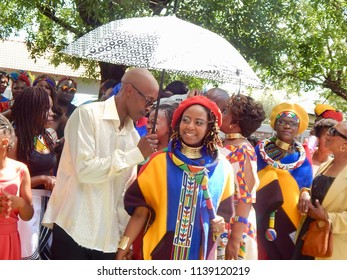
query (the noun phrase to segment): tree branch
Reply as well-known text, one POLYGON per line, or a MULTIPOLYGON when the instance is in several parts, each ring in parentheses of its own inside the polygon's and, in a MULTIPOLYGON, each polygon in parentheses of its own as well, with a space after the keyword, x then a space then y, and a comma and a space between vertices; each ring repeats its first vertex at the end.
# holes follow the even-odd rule
POLYGON ((323 83, 323 87, 326 88, 330 89, 331 91, 345 100, 347 100, 347 90, 341 86, 342 72, 343 71, 338 71, 337 73, 337 77, 335 80, 331 74, 328 75, 323 83))
POLYGON ((59 25, 63 28, 73 33, 78 37, 82 36, 83 34, 82 32, 68 24, 66 22, 55 16, 55 12, 54 8, 40 4, 37 4, 37 8, 41 14, 42 14, 51 20, 59 25))

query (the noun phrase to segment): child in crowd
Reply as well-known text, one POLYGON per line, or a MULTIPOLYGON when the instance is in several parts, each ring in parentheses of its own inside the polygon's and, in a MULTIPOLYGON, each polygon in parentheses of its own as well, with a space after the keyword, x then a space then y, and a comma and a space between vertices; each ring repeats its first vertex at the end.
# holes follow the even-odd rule
POLYGON ((14 130, 10 123, 5 117, 0 114, 0 249, 0 260, 21 260, 21 246, 19 233, 17 229, 18 223, 18 214, 21 219, 27 221, 32 218, 34 211, 32 205, 31 185, 29 172, 25 164, 7 157, 7 152, 12 146, 12 140, 14 136, 14 130))

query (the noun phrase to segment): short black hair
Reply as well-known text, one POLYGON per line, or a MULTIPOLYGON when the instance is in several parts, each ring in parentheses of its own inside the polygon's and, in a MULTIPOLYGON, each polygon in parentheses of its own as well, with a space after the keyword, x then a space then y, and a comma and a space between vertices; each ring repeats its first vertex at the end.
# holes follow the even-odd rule
POLYGON ((166 86, 165 91, 169 91, 173 93, 173 95, 180 94, 186 94, 188 91, 189 90, 186 84, 180 81, 174 81, 172 82, 166 86))

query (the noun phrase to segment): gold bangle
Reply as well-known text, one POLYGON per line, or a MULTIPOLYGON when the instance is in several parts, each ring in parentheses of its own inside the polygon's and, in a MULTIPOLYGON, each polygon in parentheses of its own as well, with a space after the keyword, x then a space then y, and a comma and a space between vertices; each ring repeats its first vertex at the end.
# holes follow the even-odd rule
POLYGON ((123 236, 119 242, 118 246, 118 250, 119 249, 125 250, 127 248, 130 238, 126 236, 123 236))
POLYGON ((310 196, 311 192, 311 190, 312 189, 308 188, 305 187, 300 190, 300 196, 303 192, 307 192, 310 196))

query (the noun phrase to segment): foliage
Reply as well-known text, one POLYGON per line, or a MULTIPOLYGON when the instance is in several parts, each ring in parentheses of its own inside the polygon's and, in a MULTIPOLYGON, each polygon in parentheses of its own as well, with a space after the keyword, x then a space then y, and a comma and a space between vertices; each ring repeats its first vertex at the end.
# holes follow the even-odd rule
MULTIPOLYGON (((187 20, 222 35, 236 47, 261 77, 265 85, 277 89, 285 89, 295 94, 311 90, 324 90, 323 96, 329 96, 327 101, 342 106, 346 106, 347 92, 346 57, 347 1, 339 0, 186 0, 177 1, 171 0, 66 0, 2 0, 0 4, 0 14, 2 21, 0 29, 0 38, 7 38, 11 33, 26 29, 28 46, 33 57, 40 57, 47 51, 54 52, 53 63, 58 65, 62 60, 77 69, 81 64, 88 68, 86 75, 95 77, 101 73, 103 80, 114 69, 103 63, 92 62, 64 55, 59 52, 68 44, 92 29, 113 20, 137 16, 166 15, 171 13, 177 3, 177 17, 187 20)), ((191 88, 203 88, 204 81, 179 76, 187 82, 191 88)), ((117 66, 116 71, 125 71, 123 66, 117 66)), ((177 78, 167 75, 166 82, 177 78)))

